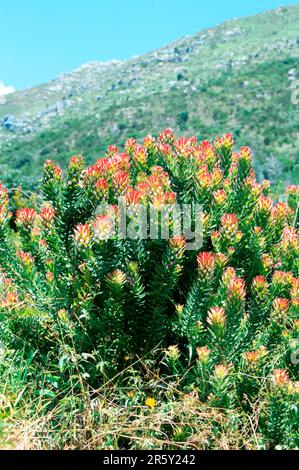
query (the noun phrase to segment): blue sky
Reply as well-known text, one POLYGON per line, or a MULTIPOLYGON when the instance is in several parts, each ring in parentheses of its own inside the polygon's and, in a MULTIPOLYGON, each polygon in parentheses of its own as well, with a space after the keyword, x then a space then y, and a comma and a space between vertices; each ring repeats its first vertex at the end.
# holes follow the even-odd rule
POLYGON ((184 35, 190 35, 207 27, 213 26, 231 18, 250 15, 282 5, 299 3, 297 1, 273 0, 103 0, 9 0, 0 2, 0 79, 6 86, 10 85, 18 89, 36 85, 48 81, 63 72, 67 72, 91 60, 126 59, 158 48, 184 35))

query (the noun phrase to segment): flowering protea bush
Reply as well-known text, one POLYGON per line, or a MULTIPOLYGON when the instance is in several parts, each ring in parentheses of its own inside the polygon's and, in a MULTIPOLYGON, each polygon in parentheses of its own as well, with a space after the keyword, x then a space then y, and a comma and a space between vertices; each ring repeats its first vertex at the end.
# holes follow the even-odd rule
MULTIPOLYGON (((123 154, 114 145, 108 148, 107 155, 86 168, 82 156, 73 156, 65 173, 51 160, 45 163, 41 192, 36 199, 36 207, 23 207, 11 213, 8 191, 0 185, 0 306, 1 334, 6 348, 27 351, 42 368, 46 357, 57 371, 55 382, 67 381, 79 368, 89 386, 96 387, 150 354, 165 384, 176 382, 177 393, 195 393, 201 402, 211 407, 252 414, 257 403, 262 403, 254 425, 262 446, 298 446, 298 383, 299 341, 298 216, 299 186, 289 186, 285 202, 275 202, 270 198, 270 182, 257 183, 252 165, 252 155, 248 146, 235 151, 232 135, 226 135, 212 143, 191 138, 177 138, 169 128, 156 139, 148 135, 142 145, 129 138, 123 154), (187 203, 191 208, 191 225, 201 221, 201 248, 188 249, 186 237, 174 233, 173 207, 187 203), (170 237, 153 237, 152 225, 143 227, 138 217, 152 210, 167 213, 169 218, 155 218, 157 232, 167 229, 170 237), (120 236, 120 199, 126 211, 125 236, 120 236), (198 204, 203 210, 196 213, 198 204)), ((177 440, 183 440, 193 433, 193 426, 184 426, 170 435, 177 440)), ((157 398, 150 395, 145 401, 152 411, 158 404, 157 398)), ((216 420, 213 425, 215 435, 220 432, 222 424, 216 420)))

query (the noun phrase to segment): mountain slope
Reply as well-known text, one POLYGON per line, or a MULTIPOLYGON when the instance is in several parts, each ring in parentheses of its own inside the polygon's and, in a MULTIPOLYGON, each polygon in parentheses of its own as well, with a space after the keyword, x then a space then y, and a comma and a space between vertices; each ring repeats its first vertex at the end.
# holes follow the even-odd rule
POLYGON ((224 132, 233 132, 238 145, 250 144, 254 150, 256 170, 260 178, 266 177, 276 181, 295 182, 299 177, 299 159, 298 106, 291 102, 291 84, 299 75, 298 59, 299 55, 299 6, 281 8, 252 17, 233 20, 190 37, 183 38, 159 50, 128 61, 93 62, 41 86, 2 97, 0 103, 0 154, 1 178, 12 184, 22 183, 26 186, 34 186, 35 180, 43 161, 47 158, 55 159, 63 164, 72 153, 83 153, 89 161, 100 156, 111 142, 121 145, 127 137, 132 136, 140 138, 149 133, 155 134, 164 127, 170 126, 183 133, 193 133, 200 138, 212 138, 224 132))

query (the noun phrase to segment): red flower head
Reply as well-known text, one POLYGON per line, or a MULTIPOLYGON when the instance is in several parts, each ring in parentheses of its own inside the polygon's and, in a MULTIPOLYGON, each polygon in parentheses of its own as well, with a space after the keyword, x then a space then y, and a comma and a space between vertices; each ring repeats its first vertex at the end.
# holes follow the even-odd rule
POLYGON ((298 238, 299 240, 298 234, 295 228, 291 227, 286 227, 283 231, 282 238, 283 242, 287 242, 291 245, 297 246, 296 245, 298 242, 298 238))
POLYGON ((199 277, 202 279, 208 279, 213 276, 214 271, 215 259, 214 254, 211 252, 200 252, 197 257, 198 269, 199 277))
POLYGON ((281 248, 282 254, 288 258, 292 257, 293 256, 298 257, 299 245, 299 237, 296 229, 292 227, 287 227, 283 230, 281 244, 281 248))
POLYGON ((240 148, 239 159, 244 161, 248 163, 251 163, 252 159, 252 153, 249 147, 245 146, 244 146, 240 148))
POLYGON ((172 156, 172 149, 170 145, 166 143, 159 143, 158 146, 158 148, 161 153, 164 157, 168 157, 172 156))
POLYGON ((251 351, 244 353, 244 357, 245 357, 247 363, 251 365, 258 363, 258 362, 260 358, 260 351, 258 350, 254 351, 251 351))
POLYGON ((27 229, 32 227, 34 223, 36 215, 36 211, 33 209, 27 208, 23 208, 16 211, 16 225, 27 229))
POLYGON ((48 245, 46 241, 47 240, 41 239, 40 238, 39 242, 38 242, 41 249, 47 249, 48 245))
POLYGON ((273 205, 273 203, 271 199, 261 194, 260 198, 258 202, 258 208, 260 212, 266 213, 270 213, 273 205))
POLYGON ((47 271, 45 275, 46 279, 49 283, 53 283, 54 281, 54 274, 52 272, 48 271, 47 271))
POLYGON ((233 148, 234 143, 233 138, 231 134, 225 134, 224 136, 215 140, 215 147, 218 149, 222 149, 222 148, 230 150, 233 148))
POLYGON ((129 176, 127 172, 122 170, 120 170, 114 175, 113 182, 113 186, 118 193, 121 194, 128 188, 130 181, 129 176))
POLYGON ((259 275, 255 277, 254 278, 252 282, 252 289, 254 298, 259 301, 262 301, 266 299, 268 294, 268 284, 265 277, 263 276, 259 275))
POLYGON ((198 361, 202 364, 204 364, 208 362, 210 354, 211 351, 209 350, 207 346, 202 346, 204 347, 198 347, 196 350, 197 355, 198 359, 198 361))
POLYGON ((228 288, 229 296, 232 300, 232 298, 242 301, 245 299, 246 293, 245 286, 245 282, 242 278, 234 277, 230 282, 228 288))
POLYGON ((0 225, 4 225, 8 217, 8 215, 7 208, 1 205, 0 206, 0 225))
POLYGON ((272 304, 272 309, 271 316, 274 321, 278 323, 284 320, 287 315, 289 308, 289 300, 285 298, 275 298, 272 304))
POLYGON ((62 172, 61 168, 52 161, 51 160, 47 160, 44 165, 44 169, 45 173, 46 176, 51 179, 60 180, 62 176, 62 172))
POLYGON ((102 173, 102 172, 99 167, 98 164, 95 164, 85 168, 82 173, 82 180, 83 180, 81 184, 84 185, 84 182, 91 183, 97 180, 102 173))
POLYGON ((54 210, 53 206, 46 206, 41 209, 40 216, 44 224, 48 225, 52 223, 55 217, 55 208, 54 210))
POLYGON ((74 170, 83 170, 84 166, 84 160, 83 156, 79 155, 72 156, 69 162, 69 168, 73 169, 74 170))
POLYGON ((178 235, 178 236, 173 237, 169 242, 171 246, 175 252, 179 257, 183 256, 185 249, 186 245, 186 241, 184 237, 182 235, 178 235))
POLYGON ((140 192, 135 190, 131 187, 129 187, 126 192, 124 197, 127 205, 133 205, 140 204, 141 202, 141 194, 140 192))
POLYGON ((145 148, 148 149, 152 149, 155 145, 156 140, 155 139, 153 136, 149 135, 145 137, 143 143, 145 148))
POLYGON ((238 219, 236 215, 237 214, 223 214, 221 218, 221 235, 225 237, 226 239, 233 240, 236 235, 238 231, 238 219))
POLYGON ((223 364, 218 364, 220 365, 216 365, 214 371, 214 377, 218 380, 223 380, 227 377, 230 372, 230 368, 227 366, 223 364))
POLYGON ((119 150, 117 146, 113 145, 110 145, 108 148, 107 152, 109 156, 113 156, 118 153, 119 150))
POLYGON ((164 204, 168 205, 172 205, 175 204, 176 200, 176 194, 175 192, 167 191, 164 194, 164 204))
POLYGON ((289 185, 286 190, 287 194, 290 194, 299 196, 299 185, 289 185))
POLYGON ((215 202, 217 206, 222 206, 225 204, 227 195, 225 190, 223 188, 222 190, 218 190, 213 193, 213 197, 215 202))
POLYGON ((172 144, 175 140, 175 135, 172 129, 168 128, 166 129, 160 133, 158 138, 159 142, 164 143, 172 144))
POLYGON ((95 177, 106 176, 107 176, 110 168, 112 158, 101 158, 97 160, 94 166, 93 166, 96 173, 95 177))
POLYGON ((223 269, 226 265, 228 262, 228 257, 224 254, 220 252, 219 252, 215 254, 215 263, 218 268, 223 269))
POLYGON ((109 184, 107 180, 104 178, 99 178, 95 183, 94 188, 95 186, 95 191, 98 196, 102 198, 104 198, 108 197, 109 188, 109 184))
POLYGON ((176 151, 178 152, 178 154, 184 157, 190 157, 192 153, 192 148, 194 144, 193 140, 189 138, 181 137, 174 143, 176 151))
POLYGON ((134 138, 131 138, 127 139, 127 140, 125 144, 125 148, 126 152, 130 154, 133 153, 136 143, 136 140, 134 138))
POLYGON ((134 151, 133 156, 134 154, 134 160, 138 162, 140 164, 145 165, 147 161, 147 149, 143 146, 139 144, 135 144, 134 151))
POLYGON ((289 286, 290 287, 292 283, 293 279, 293 276, 291 272, 278 271, 274 271, 272 279, 273 284, 276 286, 281 286, 281 288, 289 286))
POLYGON ((287 371, 284 369, 275 369, 273 373, 273 377, 272 379, 274 387, 276 387, 280 389, 285 388, 289 385, 290 380, 287 371))
POLYGON ((18 302, 18 296, 17 292, 13 291, 9 291, 6 295, 6 296, 3 300, 0 296, 0 307, 5 308, 11 308, 15 306, 18 302))
POLYGON ((5 207, 7 207, 9 202, 8 197, 8 193, 7 189, 4 188, 1 182, 0 183, 0 206, 5 207))

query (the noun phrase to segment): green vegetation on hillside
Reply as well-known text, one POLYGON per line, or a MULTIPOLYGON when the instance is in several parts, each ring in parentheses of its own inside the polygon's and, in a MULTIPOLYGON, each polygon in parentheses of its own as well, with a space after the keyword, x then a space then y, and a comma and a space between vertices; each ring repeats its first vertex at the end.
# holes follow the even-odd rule
POLYGON ((127 135, 141 139, 148 133, 155 135, 166 123, 183 135, 192 133, 202 140, 229 130, 233 134, 238 145, 252 144, 257 175, 259 180, 266 177, 281 186, 284 182, 295 183, 299 177, 299 160, 298 105, 291 103, 291 85, 298 75, 297 65, 299 52, 298 36, 299 6, 278 9, 253 17, 229 21, 217 27, 180 40, 160 50, 125 62, 97 63, 87 64, 71 74, 59 78, 48 84, 7 96, 5 104, 0 104, 0 158, 1 178, 11 186, 22 182, 25 187, 35 187, 44 158, 52 158, 64 167, 72 154, 83 152, 89 163, 103 155, 109 142, 113 141, 121 147, 127 135))

